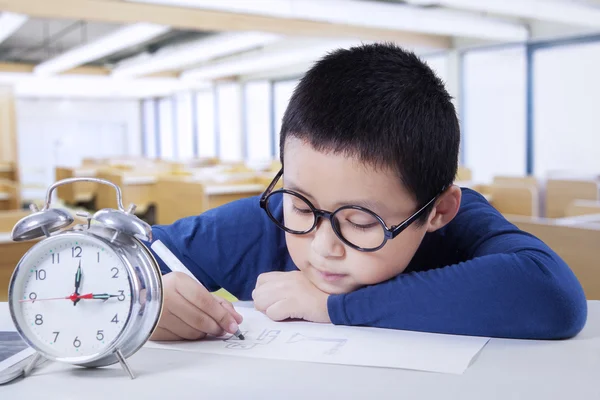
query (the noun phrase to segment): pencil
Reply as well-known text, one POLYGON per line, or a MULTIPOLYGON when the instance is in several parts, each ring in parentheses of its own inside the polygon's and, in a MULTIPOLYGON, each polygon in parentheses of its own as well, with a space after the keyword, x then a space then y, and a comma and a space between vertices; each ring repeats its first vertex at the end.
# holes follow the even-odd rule
MULTIPOLYGON (((159 240, 157 240, 152 243, 151 247, 156 253, 165 263, 171 270, 171 271, 184 273, 192 278, 201 285, 201 283, 169 249, 159 240)), ((238 328, 234 334, 237 338, 241 340, 245 340, 244 336, 238 328)))

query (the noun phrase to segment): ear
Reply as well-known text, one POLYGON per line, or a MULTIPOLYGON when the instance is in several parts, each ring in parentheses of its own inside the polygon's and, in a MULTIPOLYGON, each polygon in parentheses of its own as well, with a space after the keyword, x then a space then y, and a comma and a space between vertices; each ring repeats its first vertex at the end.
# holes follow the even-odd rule
POLYGON ((428 226, 427 231, 432 232, 441 228, 450 222, 456 215, 460 206, 462 193, 460 188, 456 185, 452 185, 439 197, 428 219, 428 226))

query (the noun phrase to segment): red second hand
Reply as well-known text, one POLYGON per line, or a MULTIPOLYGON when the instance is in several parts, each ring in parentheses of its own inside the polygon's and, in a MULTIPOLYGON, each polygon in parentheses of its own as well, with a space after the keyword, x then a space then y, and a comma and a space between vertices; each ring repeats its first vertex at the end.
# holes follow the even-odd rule
POLYGON ((58 300, 65 300, 65 299, 69 300, 70 299, 70 295, 69 297, 59 297, 55 298, 37 299, 30 299, 24 300, 26 299, 19 300, 19 302, 35 302, 39 301, 58 300))
POLYGON ((76 293, 72 293, 68 298, 73 301, 80 299, 93 299, 93 294, 91 293, 86 294, 82 295, 77 295, 76 293))
POLYGON ((78 299, 93 299, 93 293, 90 293, 82 295, 78 295, 74 293, 69 296, 65 297, 48 298, 42 299, 22 299, 18 301, 21 302, 30 302, 32 303, 40 301, 59 300, 69 300, 74 301, 78 299))

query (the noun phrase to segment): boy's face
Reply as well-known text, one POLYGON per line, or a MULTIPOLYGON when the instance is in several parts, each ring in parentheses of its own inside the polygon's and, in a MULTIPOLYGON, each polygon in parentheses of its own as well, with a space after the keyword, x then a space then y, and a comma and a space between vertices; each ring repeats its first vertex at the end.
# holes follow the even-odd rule
MULTIPOLYGON (((293 137, 286 140, 284 152, 284 188, 296 191, 305 196, 316 208, 332 212, 343 205, 350 204, 356 205, 369 204, 368 208, 381 217, 388 227, 399 224, 414 213, 419 206, 408 191, 403 187, 398 176, 390 170, 377 169, 342 154, 322 153, 315 150, 307 143, 293 137)), ((430 216, 428 222, 420 226, 414 223, 376 252, 362 252, 345 245, 335 234, 329 221, 321 217, 316 228, 308 234, 300 235, 286 233, 287 248, 295 264, 318 289, 330 294, 348 293, 364 286, 383 282, 403 272, 416 252, 426 232, 432 229, 430 216)), ((288 207, 284 207, 284 218, 293 218, 288 207)))

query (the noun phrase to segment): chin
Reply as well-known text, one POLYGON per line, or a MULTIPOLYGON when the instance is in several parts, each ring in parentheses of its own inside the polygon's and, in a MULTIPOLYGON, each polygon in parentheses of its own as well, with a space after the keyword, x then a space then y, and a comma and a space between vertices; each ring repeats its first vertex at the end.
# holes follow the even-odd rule
POLYGON ((309 276, 309 280, 320 290, 325 293, 332 295, 349 293, 359 288, 359 287, 342 281, 350 278, 347 276, 339 282, 328 282, 324 280, 317 276, 309 276))

